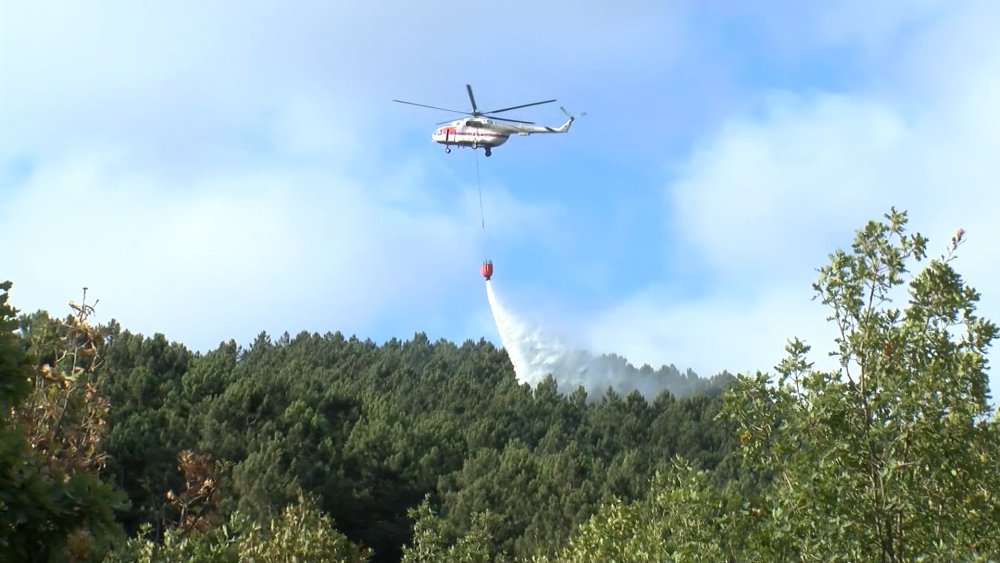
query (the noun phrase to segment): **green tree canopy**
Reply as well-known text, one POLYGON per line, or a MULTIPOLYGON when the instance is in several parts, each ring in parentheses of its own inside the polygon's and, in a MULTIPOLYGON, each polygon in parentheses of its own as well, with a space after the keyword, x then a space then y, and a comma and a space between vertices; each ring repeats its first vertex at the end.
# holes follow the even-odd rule
POLYGON ((954 561, 999 559, 1000 551, 1000 423, 988 404, 987 351, 997 335, 997 326, 975 313, 979 296, 952 267, 965 232, 958 231, 944 254, 913 274, 910 269, 926 257, 927 239, 906 233, 907 215, 892 209, 882 222, 872 221, 857 233, 850 250, 833 252, 814 287, 838 333, 832 351, 836 369, 816 369, 808 358, 809 346, 797 339, 790 340, 775 379, 765 373, 739 376, 737 384, 726 392, 722 416, 734 422, 739 438, 740 478, 714 487, 708 475, 681 462, 657 481, 644 501, 607 506, 579 530, 561 558, 578 561, 617 552, 619 561, 678 560, 954 561), (905 296, 903 308, 894 304, 905 296))

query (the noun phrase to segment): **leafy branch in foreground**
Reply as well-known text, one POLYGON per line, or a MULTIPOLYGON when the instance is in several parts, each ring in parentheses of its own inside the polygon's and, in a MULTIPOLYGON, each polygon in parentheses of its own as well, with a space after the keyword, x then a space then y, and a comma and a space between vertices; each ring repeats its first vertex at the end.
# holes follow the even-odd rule
POLYGON ((646 500, 607 506, 579 529, 558 560, 582 560, 594 554, 616 554, 618 561, 675 560, 808 560, 821 561, 1000 560, 1000 415, 990 412, 986 353, 999 332, 996 325, 975 312, 980 296, 952 267, 966 232, 957 230, 947 251, 913 274, 910 268, 926 259, 927 239, 906 233, 907 215, 892 209, 882 222, 872 221, 857 233, 850 250, 834 252, 813 287, 838 331, 831 355, 836 361, 834 370, 815 369, 808 356, 811 347, 798 339, 791 340, 773 378, 765 373, 742 375, 725 396, 722 417, 734 423, 740 444, 736 454, 741 478, 721 485, 679 461, 670 474, 655 481, 646 500), (905 297, 902 309, 894 304, 905 297))
POLYGON ((114 516, 123 507, 123 496, 99 478, 106 458, 101 445, 109 402, 101 392, 98 369, 103 341, 101 330, 87 323, 94 307, 86 304, 86 294, 82 305, 71 304, 77 314, 56 321, 41 313, 15 321, 17 312, 8 304, 10 281, 0 286, 0 416, 0 552, 12 560, 99 560, 123 533, 114 516))
POLYGON ((927 240, 919 234, 906 234, 907 215, 892 209, 884 222, 869 222, 856 236, 850 252, 835 251, 813 286, 839 332, 832 355, 839 363, 836 371, 815 370, 806 357, 810 347, 795 338, 787 346, 788 355, 776 368, 779 377, 773 386, 766 376, 744 377, 727 398, 725 412, 738 423, 743 443, 741 451, 746 466, 775 475, 768 496, 770 515, 762 528, 774 555, 781 557, 897 561, 926 557, 936 560, 952 560, 973 555, 996 556, 1000 551, 1000 482, 996 423, 989 421, 987 350, 997 335, 997 325, 975 314, 980 295, 950 266, 965 231, 957 232, 947 253, 911 276, 909 266, 926 258, 927 240), (908 284, 909 300, 904 308, 893 307, 901 285, 908 284))

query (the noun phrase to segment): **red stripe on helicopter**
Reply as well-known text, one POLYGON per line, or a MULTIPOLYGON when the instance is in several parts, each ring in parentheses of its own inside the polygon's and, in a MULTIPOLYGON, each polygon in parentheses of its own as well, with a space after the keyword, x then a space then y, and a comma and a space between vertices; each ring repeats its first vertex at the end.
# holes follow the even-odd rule
MULTIPOLYGON (((439 134, 445 134, 453 136, 457 135, 466 136, 476 136, 476 133, 464 132, 459 132, 452 130, 445 130, 439 134)), ((479 133, 478 136, 482 138, 483 137, 489 137, 494 138, 504 136, 503 134, 495 133, 479 133)))

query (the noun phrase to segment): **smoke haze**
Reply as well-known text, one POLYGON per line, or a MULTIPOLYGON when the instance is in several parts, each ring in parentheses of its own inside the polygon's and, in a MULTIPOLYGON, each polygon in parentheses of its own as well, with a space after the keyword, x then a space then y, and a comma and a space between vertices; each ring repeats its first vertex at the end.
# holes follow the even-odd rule
POLYGON ((503 307, 496 295, 491 281, 486 280, 486 292, 502 344, 511 360, 518 381, 535 387, 551 373, 557 383, 560 393, 571 393, 581 386, 586 390, 590 399, 598 399, 610 388, 622 396, 636 389, 649 401, 665 389, 678 396, 686 396, 705 389, 711 385, 710 381, 699 378, 690 370, 682 375, 673 365, 664 367, 654 372, 648 365, 639 370, 618 356, 597 355, 566 345, 553 336, 544 334, 540 327, 530 325, 503 307))

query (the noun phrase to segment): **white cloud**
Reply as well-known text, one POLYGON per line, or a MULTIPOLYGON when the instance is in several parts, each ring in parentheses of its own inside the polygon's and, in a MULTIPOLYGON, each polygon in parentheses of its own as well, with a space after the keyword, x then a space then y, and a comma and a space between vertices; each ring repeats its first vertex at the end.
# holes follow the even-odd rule
MULTIPOLYGON (((702 138, 665 193, 671 221, 677 225, 678 247, 695 249, 681 255, 705 271, 705 296, 682 303, 655 286, 608 311, 601 319, 594 340, 627 352, 633 361, 669 361, 711 373, 720 369, 768 369, 781 357, 783 340, 791 336, 824 335, 823 311, 810 307, 808 287, 829 251, 849 245, 854 230, 887 211, 890 205, 909 211, 912 229, 931 237, 931 255, 943 253, 952 232, 961 225, 969 232, 969 242, 961 248, 957 269, 984 294, 980 313, 1000 321, 1000 270, 995 258, 995 241, 1000 240, 996 211, 1000 206, 1000 135, 996 126, 1000 96, 1000 75, 996 72, 1000 43, 983 39, 982 12, 974 9, 959 11, 898 49, 921 56, 900 59, 936 70, 947 67, 957 82, 942 86, 950 78, 909 67, 880 69, 906 78, 909 89, 850 92, 770 95, 759 114, 730 117, 720 129, 702 138)), ((1000 377, 994 373, 991 388, 1000 394, 1000 377)))
POLYGON ((902 118, 885 105, 841 96, 820 95, 803 98, 777 95, 770 100, 762 118, 730 121, 719 134, 701 143, 688 162, 677 171, 679 177, 668 192, 671 221, 682 238, 692 244, 698 258, 708 263, 715 271, 728 277, 739 274, 742 284, 769 283, 776 275, 785 276, 815 266, 803 261, 820 259, 832 240, 844 240, 862 220, 887 210, 895 195, 885 188, 909 183, 912 168, 889 166, 906 158, 908 127, 902 118))
MULTIPOLYGON (((427 330, 439 309, 481 301, 475 268, 481 258, 472 211, 445 190, 430 189, 420 181, 395 175, 394 188, 407 188, 410 201, 423 201, 421 205, 400 205, 393 196, 336 171, 306 168, 294 171, 265 167, 218 175, 202 175, 183 187, 133 168, 127 154, 96 154, 48 166, 12 193, 0 215, 5 239, 19 241, 5 250, 3 277, 15 280, 14 303, 24 310, 44 308, 58 314, 66 300, 78 297, 81 286, 90 286, 90 296, 101 299, 100 316, 118 318, 127 328, 149 334, 160 332, 201 350, 233 337, 245 342, 259 331, 337 330, 369 334, 380 321, 412 319, 412 330, 427 330)), ((512 200, 511 207, 533 216, 538 211, 512 200)))

